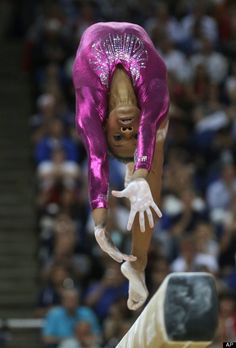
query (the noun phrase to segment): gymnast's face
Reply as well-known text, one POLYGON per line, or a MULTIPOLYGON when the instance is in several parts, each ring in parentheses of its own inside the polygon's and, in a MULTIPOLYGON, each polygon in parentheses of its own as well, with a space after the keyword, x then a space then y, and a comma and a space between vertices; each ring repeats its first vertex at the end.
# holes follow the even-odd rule
POLYGON ((105 130, 109 147, 114 155, 120 157, 124 158, 129 158, 133 157, 136 148, 138 133, 139 124, 140 116, 140 110, 135 106, 121 106, 116 108, 111 111, 106 122, 105 130))

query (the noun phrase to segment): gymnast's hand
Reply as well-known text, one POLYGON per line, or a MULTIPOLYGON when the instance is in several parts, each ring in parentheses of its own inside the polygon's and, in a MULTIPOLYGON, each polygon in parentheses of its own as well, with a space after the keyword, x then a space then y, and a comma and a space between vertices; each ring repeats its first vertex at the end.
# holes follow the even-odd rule
POLYGON ((95 226, 95 237, 99 245, 104 252, 108 253, 111 258, 120 263, 124 261, 128 261, 132 262, 137 260, 137 257, 136 257, 132 255, 127 255, 120 252, 113 243, 110 237, 107 235, 105 227, 99 226, 95 226))
POLYGON ((131 181, 125 189, 121 191, 112 191, 112 195, 116 197, 125 197, 130 200, 131 206, 129 218, 127 226, 127 230, 131 230, 135 217, 136 213, 139 212, 139 218, 140 228, 142 232, 145 232, 145 222, 144 213, 146 212, 148 219, 150 227, 153 228, 154 224, 153 216, 150 208, 152 208, 161 219, 162 214, 158 207, 155 203, 152 196, 149 185, 146 180, 142 178, 138 178, 131 181))

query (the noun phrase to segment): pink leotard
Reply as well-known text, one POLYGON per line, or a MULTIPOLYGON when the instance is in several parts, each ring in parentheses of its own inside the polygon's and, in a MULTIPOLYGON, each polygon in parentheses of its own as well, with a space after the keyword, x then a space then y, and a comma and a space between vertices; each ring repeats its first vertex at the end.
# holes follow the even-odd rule
POLYGON ((141 114, 135 158, 135 169, 144 168, 150 171, 155 145, 156 133, 160 123, 167 115, 169 104, 169 97, 167 85, 167 77, 165 64, 157 52, 148 35, 143 28, 135 24, 116 22, 101 23, 100 22, 89 27, 82 36, 73 66, 73 80, 76 93, 76 125, 81 134, 87 150, 89 161, 89 179, 90 201, 92 209, 99 208, 107 208, 109 180, 107 145, 103 125, 108 115, 107 106, 109 87, 117 65, 121 64, 131 79, 137 98, 141 114))

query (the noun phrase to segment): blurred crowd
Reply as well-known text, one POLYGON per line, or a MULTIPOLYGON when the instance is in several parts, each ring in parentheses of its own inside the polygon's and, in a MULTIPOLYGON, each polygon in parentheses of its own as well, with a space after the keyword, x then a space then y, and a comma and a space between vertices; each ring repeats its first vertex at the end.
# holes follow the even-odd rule
MULTIPOLYGON (((128 330, 140 312, 129 312, 126 306, 128 283, 121 274, 119 265, 101 252, 93 236, 93 227, 87 192, 87 158, 85 149, 74 126, 75 108, 74 92, 71 77, 71 68, 82 33, 90 25, 99 21, 128 21, 140 24, 146 29, 167 66, 169 72, 170 110, 170 126, 166 146, 161 209, 164 215, 155 228, 146 275, 150 296, 154 293, 169 272, 205 271, 214 275, 219 296, 219 327, 212 348, 221 347, 221 341, 236 340, 236 126, 236 4, 234 0, 181 0, 177 1, 139 0, 97 0, 91 1, 63 0, 31 2, 31 20, 15 22, 15 27, 23 25, 25 37, 23 60, 23 68, 29 72, 33 115, 29 119, 35 172, 38 238, 39 282, 40 289, 37 299, 35 316, 45 318, 42 339, 44 347, 73 348, 113 348, 128 330)), ((109 231, 115 244, 124 251, 130 252, 130 236, 125 229, 129 212, 127 202, 111 198, 110 205, 109 231)), ((125 166, 111 157, 110 162, 110 187, 120 190, 123 186, 125 166)))

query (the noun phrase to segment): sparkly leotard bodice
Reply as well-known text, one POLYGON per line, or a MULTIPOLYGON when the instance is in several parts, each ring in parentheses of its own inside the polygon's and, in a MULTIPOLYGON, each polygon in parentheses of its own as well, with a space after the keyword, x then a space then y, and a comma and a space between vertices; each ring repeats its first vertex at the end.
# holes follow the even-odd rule
POLYGON ((110 23, 98 23, 91 26, 83 33, 73 66, 73 78, 76 94, 76 124, 81 134, 87 150, 89 159, 89 177, 90 199, 92 209, 99 208, 107 208, 109 174, 108 173, 108 164, 107 145, 103 125, 108 114, 107 107, 109 89, 114 72, 118 64, 121 64, 131 79, 133 84, 141 114, 135 158, 135 169, 144 168, 150 170, 155 146, 156 132, 160 123, 167 115, 169 104, 169 97, 167 85, 166 67, 155 48, 147 33, 139 25, 128 23, 108 22, 110 23))

